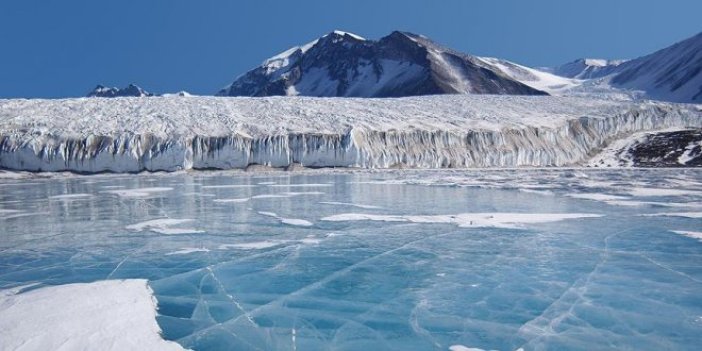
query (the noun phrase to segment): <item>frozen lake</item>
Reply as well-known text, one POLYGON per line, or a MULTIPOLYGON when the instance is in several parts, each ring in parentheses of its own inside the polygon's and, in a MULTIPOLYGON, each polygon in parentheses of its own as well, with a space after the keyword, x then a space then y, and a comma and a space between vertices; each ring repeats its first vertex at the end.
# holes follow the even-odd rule
POLYGON ((313 174, 200 172, 168 174, 57 176, 47 179, 0 179, 0 297, 19 292, 17 296, 59 285, 121 279, 147 279, 158 302, 157 321, 165 338, 195 350, 464 350, 471 348, 490 350, 595 350, 600 349, 697 350, 702 343, 702 170, 546 170, 333 172, 313 174))

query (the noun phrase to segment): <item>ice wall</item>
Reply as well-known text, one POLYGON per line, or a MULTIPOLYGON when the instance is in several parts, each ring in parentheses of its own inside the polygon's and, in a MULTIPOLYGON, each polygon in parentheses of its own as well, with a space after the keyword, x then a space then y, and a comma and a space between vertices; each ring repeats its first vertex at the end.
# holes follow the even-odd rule
POLYGON ((0 130, 0 167, 16 170, 40 171, 113 172, 168 171, 187 169, 234 169, 256 164, 277 167, 285 167, 294 164, 310 167, 349 167, 372 168, 408 167, 417 168, 518 167, 563 166, 581 164, 610 141, 641 131, 675 128, 702 127, 702 114, 699 108, 672 104, 644 104, 624 109, 613 109, 611 116, 576 117, 567 116, 548 124, 527 122, 516 124, 511 121, 488 128, 447 128, 445 119, 434 129, 398 123, 399 127, 375 127, 366 123, 348 124, 341 130, 300 131, 279 128, 256 134, 234 132, 224 135, 206 135, 202 133, 158 133, 148 129, 143 134, 133 131, 99 132, 97 128, 86 135, 50 129, 11 129, 6 127, 0 130))

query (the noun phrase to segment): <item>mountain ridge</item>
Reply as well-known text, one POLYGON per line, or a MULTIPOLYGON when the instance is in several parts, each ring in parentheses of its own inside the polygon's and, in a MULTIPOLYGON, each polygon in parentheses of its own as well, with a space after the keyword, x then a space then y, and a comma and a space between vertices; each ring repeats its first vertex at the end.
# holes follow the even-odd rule
POLYGON ((423 36, 407 32, 396 31, 378 40, 369 40, 351 33, 335 30, 305 45, 294 47, 266 60, 259 66, 238 77, 234 82, 218 92, 218 96, 262 96, 285 95, 361 97, 393 97, 444 94, 470 94, 548 95, 547 93, 522 83, 483 63, 477 57, 459 52, 438 44, 423 36))

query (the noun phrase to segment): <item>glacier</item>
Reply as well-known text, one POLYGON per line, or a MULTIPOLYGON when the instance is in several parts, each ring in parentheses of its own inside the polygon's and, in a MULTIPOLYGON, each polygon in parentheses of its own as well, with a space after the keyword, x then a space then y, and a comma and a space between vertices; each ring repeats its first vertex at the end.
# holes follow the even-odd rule
POLYGON ((257 98, 194 97, 112 98, 88 98, 53 100, 0 100, 0 167, 12 170, 40 171, 111 172, 170 171, 194 169, 243 169, 253 165, 273 167, 436 168, 580 166, 612 141, 643 131, 702 127, 702 110, 701 106, 647 101, 618 101, 571 97, 463 95, 382 99, 283 97, 257 98))

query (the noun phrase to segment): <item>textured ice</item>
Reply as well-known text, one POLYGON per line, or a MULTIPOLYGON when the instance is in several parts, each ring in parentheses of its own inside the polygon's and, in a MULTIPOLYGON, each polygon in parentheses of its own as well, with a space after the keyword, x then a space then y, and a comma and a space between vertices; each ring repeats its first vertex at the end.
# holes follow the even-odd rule
POLYGON ((665 213, 660 213, 646 214, 643 216, 654 216, 673 217, 677 217, 698 218, 702 218, 702 212, 669 212, 665 213))
POLYGON ((369 214, 345 213, 322 218, 323 221, 375 221, 398 222, 429 223, 444 223, 455 224, 461 227, 488 227, 511 228, 518 228, 525 224, 554 222, 569 219, 600 217, 602 215, 594 214, 570 213, 466 213, 451 215, 385 215, 369 214))
POLYGON ((638 132, 702 127, 702 111, 699 106, 664 103, 601 100, 570 97, 546 97, 462 95, 458 96, 432 96, 390 99, 334 99, 290 97, 246 98, 196 97, 184 99, 175 97, 43 100, 0 100, 0 167, 19 170, 101 172, 173 171, 187 169, 230 169, 257 166, 277 167, 454 168, 561 166, 583 164, 608 144, 638 132))
MULTIPOLYGON (((532 170, 405 170, 362 172, 328 170, 300 173, 193 172, 131 175, 21 175, 32 179, 3 178, 0 182, 0 288, 30 302, 33 292, 71 284, 145 278, 158 302, 156 316, 151 303, 149 319, 158 323, 165 339, 195 350, 248 349, 271 350, 434 350, 469 348, 484 350, 696 350, 702 342, 702 243, 694 236, 700 233, 700 218, 682 215, 701 211, 702 172, 691 169, 612 170, 582 169, 538 169, 532 170), (104 190, 142 191, 158 187, 173 190, 148 192, 147 196, 121 196, 104 190), (362 213, 364 220, 325 221, 351 212, 362 213), (282 195, 233 204, 216 200, 252 198, 263 195, 282 195), (301 219, 314 225, 298 226, 283 223, 282 219, 301 219), (180 235, 161 235, 160 230, 200 230, 180 235), (79 200, 51 199, 70 194, 91 194, 79 200), (666 189, 654 196, 640 189, 666 189), (617 205, 616 201, 637 203, 633 206, 617 205), (19 214, 37 214, 30 217, 6 217, 19 214), (392 219, 397 221, 372 221, 367 218, 392 219), (317 188, 313 184, 334 184, 317 188)), ((121 330, 122 341, 136 340, 138 333, 155 330, 129 328, 121 330)), ((21 335, 0 327, 0 342, 16 343, 21 335)), ((39 304, 24 303, 20 322, 34 316, 39 304)), ((87 338, 74 338, 88 349, 106 349, 87 338)), ((115 324, 133 315, 114 314, 115 324)), ((101 289, 98 295, 103 301, 113 294, 101 289)), ((74 322, 100 326, 87 319, 74 318, 74 322)), ((122 349, 159 349, 147 345, 122 349)), ((50 332, 62 326, 45 326, 50 332)), ((70 302, 55 305, 74 307, 70 302)))

